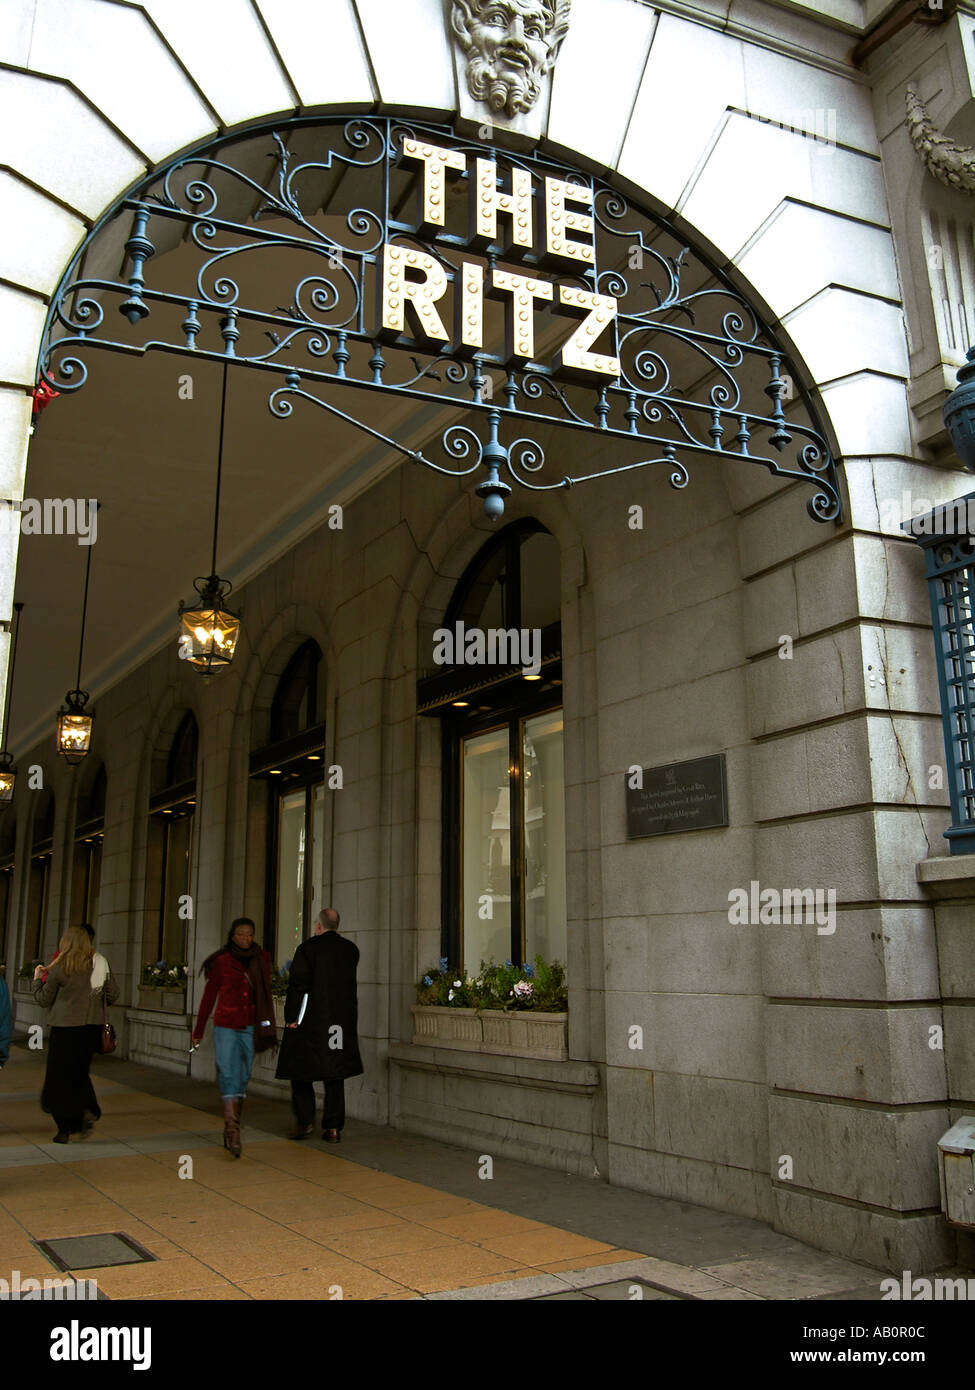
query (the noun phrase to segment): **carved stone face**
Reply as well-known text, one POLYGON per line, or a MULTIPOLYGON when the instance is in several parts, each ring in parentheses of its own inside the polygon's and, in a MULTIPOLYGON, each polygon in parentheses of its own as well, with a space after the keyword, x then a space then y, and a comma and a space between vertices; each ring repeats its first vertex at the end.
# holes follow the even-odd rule
POLYGON ((454 0, 451 18, 453 28, 466 54, 468 88, 474 100, 486 102, 492 110, 513 117, 532 108, 540 95, 542 78, 552 69, 568 24, 568 0, 454 0))

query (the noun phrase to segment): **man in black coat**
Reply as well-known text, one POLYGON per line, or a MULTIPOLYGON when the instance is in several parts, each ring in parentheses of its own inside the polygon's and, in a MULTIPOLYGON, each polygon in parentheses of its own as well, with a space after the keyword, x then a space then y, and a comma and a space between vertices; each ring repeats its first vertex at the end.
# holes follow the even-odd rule
POLYGON ((345 1121, 344 1078, 363 1074, 357 1036, 357 966, 360 952, 355 944, 338 934, 339 914, 334 908, 326 908, 318 916, 315 936, 298 946, 291 967, 285 1007, 285 1029, 275 1076, 290 1080, 296 1129, 290 1137, 299 1141, 313 1134, 316 1105, 314 1081, 323 1080, 325 1088, 322 1128, 324 1140, 337 1144, 345 1121))

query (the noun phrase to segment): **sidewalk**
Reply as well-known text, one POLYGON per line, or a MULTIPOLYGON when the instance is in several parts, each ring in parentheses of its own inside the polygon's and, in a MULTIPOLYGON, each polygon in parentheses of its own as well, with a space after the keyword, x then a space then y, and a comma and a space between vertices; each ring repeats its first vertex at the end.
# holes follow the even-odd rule
POLYGON ((812 1300, 879 1299, 881 1272, 818 1251, 751 1221, 496 1157, 492 1179, 478 1178, 479 1154, 351 1119, 338 1149, 318 1139, 290 1143, 291 1115, 286 1102, 254 1097, 245 1102, 242 1159, 235 1162, 224 1150, 216 1087, 110 1057, 95 1059, 92 1072, 103 1115, 92 1137, 61 1146, 51 1143, 54 1125, 38 1103, 45 1065, 43 1056, 16 1045, 0 1078, 0 1279, 57 1277, 58 1269, 33 1242, 120 1232, 153 1259, 111 1265, 104 1242, 62 1253, 77 1278, 93 1279, 108 1299, 389 1299, 553 1299, 812 1300))

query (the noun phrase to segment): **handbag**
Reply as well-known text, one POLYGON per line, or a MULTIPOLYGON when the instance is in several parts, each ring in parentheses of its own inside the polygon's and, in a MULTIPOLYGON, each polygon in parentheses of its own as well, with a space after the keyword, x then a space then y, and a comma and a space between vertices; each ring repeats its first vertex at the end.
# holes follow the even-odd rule
POLYGON ((106 1055, 113 1053, 117 1046, 117 1037, 114 1027, 108 1018, 108 1007, 103 985, 102 991, 103 1011, 103 1020, 96 1049, 99 1054, 106 1055))

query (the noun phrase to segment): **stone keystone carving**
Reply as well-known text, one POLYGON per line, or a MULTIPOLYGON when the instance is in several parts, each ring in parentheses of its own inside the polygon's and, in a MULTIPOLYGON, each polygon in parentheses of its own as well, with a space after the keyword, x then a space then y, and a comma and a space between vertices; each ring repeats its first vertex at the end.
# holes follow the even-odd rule
POLYGON ((907 123, 912 143, 925 166, 934 177, 950 188, 970 193, 975 192, 975 149, 957 144, 934 127, 913 83, 906 88, 907 123))
POLYGON ((487 103, 491 111, 513 118, 531 110, 538 99, 544 78, 553 68, 568 28, 571 0, 451 0, 451 25, 466 58, 466 76, 469 93, 475 101, 487 103))

